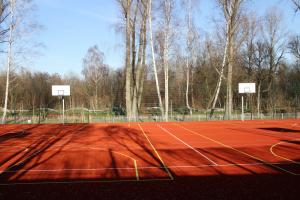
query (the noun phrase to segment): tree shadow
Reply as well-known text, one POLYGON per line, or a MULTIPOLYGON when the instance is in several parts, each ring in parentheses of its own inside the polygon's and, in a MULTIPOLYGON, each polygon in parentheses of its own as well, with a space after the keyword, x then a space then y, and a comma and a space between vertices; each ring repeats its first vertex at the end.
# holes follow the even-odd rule
POLYGON ((11 132, 5 133, 5 134, 0 136, 0 143, 11 139, 13 140, 23 138, 29 135, 30 135, 30 133, 26 131, 18 131, 16 132, 11 132))
MULTIPOLYGON (((250 199, 257 198, 261 192, 263 197, 285 197, 298 187, 299 178, 290 175, 271 165, 266 164, 258 160, 244 156, 238 157, 231 149, 206 147, 195 149, 220 163, 234 164, 235 171, 235 175, 226 175, 222 169, 217 166, 206 166, 206 169, 213 171, 211 176, 203 175, 201 166, 197 167, 194 161, 202 157, 194 153, 188 148, 177 148, 171 149, 165 148, 157 149, 164 159, 181 160, 188 165, 193 166, 199 170, 193 177, 184 173, 180 174, 173 168, 168 168, 174 177, 174 181, 110 183, 90 183, 104 180, 104 177, 84 178, 73 176, 71 172, 63 178, 48 177, 43 179, 37 178, 26 183, 43 182, 51 182, 78 181, 78 184, 60 184, 0 186, 0 200, 2 192, 6 200, 11 195, 18 193, 21 200, 28 197, 26 191, 38 199, 53 199, 53 197, 60 199, 93 199, 97 198, 106 199, 207 199, 238 197, 244 199, 250 199), (279 173, 271 174, 263 173, 245 165, 235 165, 238 159, 241 164, 259 163, 263 167, 279 173), (249 175, 241 175, 240 172, 245 173, 249 175), (286 186, 290 187, 285 191, 286 186), (5 187, 5 192, 1 191, 5 187)), ((136 159, 156 168, 167 176, 164 166, 140 131, 133 128, 115 125, 100 127, 84 124, 80 125, 65 125, 39 126, 31 130, 26 137, 30 137, 37 132, 41 136, 27 145, 28 151, 16 151, 9 160, 3 161, 0 165, 10 163, 6 168, 11 173, 1 173, 0 178, 1 183, 9 183, 12 178, 17 181, 30 170, 42 165, 59 154, 64 155, 63 148, 79 140, 83 144, 94 143, 99 140, 99 145, 111 141, 106 149, 110 160, 103 159, 104 164, 112 168, 106 170, 104 174, 113 174, 113 177, 107 180, 124 180, 124 172, 119 171, 120 163, 115 153, 118 149, 125 150, 136 159)), ((59 160, 56 165, 50 165, 48 169, 56 169, 62 166, 72 166, 72 160, 59 160)), ((262 146, 254 152, 253 147, 245 147, 237 149, 240 151, 257 153, 261 154, 265 147, 262 146)), ((162 139, 152 144, 166 147, 170 147, 171 143, 167 140, 162 139)), ((288 163, 282 163, 281 167, 294 168, 288 163)), ((83 164, 87 164, 85 158, 81 157, 83 164)), ((16 136, 15 140, 20 139, 16 136)), ((130 178, 134 179, 133 174, 130 178)))
POLYGON ((149 166, 153 166, 155 167, 164 173, 168 174, 165 170, 165 167, 159 158, 155 154, 153 150, 150 146, 148 142, 145 138, 144 139, 141 132, 142 131, 131 128, 120 126, 113 125, 111 126, 104 127, 99 129, 100 131, 104 131, 109 137, 121 147, 125 149, 137 158, 148 164, 149 166), (139 152, 136 148, 132 148, 132 146, 136 146, 143 153, 139 153, 139 152))
MULTIPOLYGON (((40 125, 34 128, 39 128, 43 126, 43 131, 38 133, 42 135, 38 139, 27 145, 26 149, 21 150, 16 152, 1 162, 1 165, 8 164, 4 170, 5 173, 0 174, 0 180, 7 181, 11 179, 12 177, 16 180, 21 177, 25 175, 28 171, 46 162, 52 158, 56 155, 60 153, 63 148, 72 141, 72 134, 69 139, 65 139, 65 137, 85 127, 85 125, 81 125, 74 129, 74 126, 70 126, 54 125, 50 126, 40 125), (62 141, 64 142, 59 145, 58 144, 59 148, 48 152, 48 154, 45 152, 56 144, 62 141), (53 137, 43 137, 43 135, 48 135, 53 137)), ((35 131, 33 127, 31 132, 35 131)), ((26 136, 30 137, 30 133, 26 136)), ((59 166, 62 163, 58 163, 59 166)), ((56 166, 50 166, 54 168, 56 166)))
POLYGON ((292 144, 300 145, 300 141, 294 140, 293 141, 289 140, 282 140, 282 142, 284 142, 292 144))
MULTIPOLYGON (((254 175, 260 173, 248 167, 244 167, 250 164, 258 165, 271 171, 280 173, 284 172, 274 164, 270 164, 266 161, 265 163, 260 157, 264 158, 268 158, 273 155, 268 151, 269 147, 262 146, 260 147, 249 147, 237 148, 237 150, 232 149, 228 148, 197 148, 197 152, 198 151, 206 155, 219 163, 226 163, 231 164, 240 170, 254 175), (253 154, 254 156, 250 158, 249 154, 253 154), (239 152, 251 152, 243 154, 239 152), (256 160, 255 155, 258 155, 256 160), (236 166, 235 163, 239 163, 236 166)), ((142 138, 140 130, 119 126, 108 126, 100 129, 104 130, 114 141, 133 155, 140 160, 146 163, 151 166, 157 166, 161 171, 165 172, 164 166, 150 147, 148 142, 142 138), (132 146, 136 146, 143 150, 141 153, 132 146)), ((191 166, 195 166, 195 154, 191 154, 190 149, 175 149, 169 150, 163 149, 159 149, 159 153, 163 155, 167 155, 164 160, 168 159, 174 161, 179 160, 186 164, 191 166)), ((211 169, 214 169, 217 176, 223 174, 222 170, 219 170, 218 166, 211 165, 211 169)), ((164 140, 161 140, 158 144, 156 141, 155 145, 162 145, 167 147, 171 144, 164 140)), ((176 178, 176 173, 169 168, 169 170, 176 178)), ((198 159, 204 158, 198 155, 198 159)))
POLYGON ((287 132, 290 133, 300 133, 300 130, 289 129, 287 128, 274 127, 270 127, 268 128, 259 128, 260 130, 264 130, 276 132, 283 133, 287 132))
POLYGON ((0 136, 0 143, 3 143, 9 140, 12 140, 21 139, 31 135, 32 133, 31 131, 37 127, 37 125, 33 125, 25 128, 21 128, 22 126, 17 128, 7 129, 9 130, 5 129, 4 130, 0 136))

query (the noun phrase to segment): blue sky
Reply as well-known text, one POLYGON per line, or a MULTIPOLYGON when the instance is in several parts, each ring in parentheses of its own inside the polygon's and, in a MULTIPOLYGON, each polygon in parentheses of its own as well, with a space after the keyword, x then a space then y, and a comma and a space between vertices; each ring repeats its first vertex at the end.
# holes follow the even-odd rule
MULTIPOLYGON (((46 71, 50 73, 55 73, 66 74, 73 72, 80 74, 82 67, 82 59, 85 55, 88 48, 96 44, 105 55, 105 62, 115 68, 121 67, 123 62, 123 52, 122 35, 115 32, 115 24, 119 21, 121 16, 119 12, 119 8, 114 0, 89 0, 85 1, 79 0, 36 0, 38 21, 44 26, 44 30, 39 33, 37 39, 43 43, 46 47, 43 51, 43 55, 36 59, 31 69, 38 71, 46 71)), ((247 6, 250 10, 257 11, 261 16, 270 7, 276 6, 282 13, 284 17, 284 23, 287 29, 291 33, 300 33, 299 29, 300 25, 300 14, 295 15, 292 7, 288 0, 250 0, 247 6)), ((201 0, 197 11, 196 22, 202 31, 208 31, 213 27, 211 17, 216 16, 217 8, 213 0, 201 0)))

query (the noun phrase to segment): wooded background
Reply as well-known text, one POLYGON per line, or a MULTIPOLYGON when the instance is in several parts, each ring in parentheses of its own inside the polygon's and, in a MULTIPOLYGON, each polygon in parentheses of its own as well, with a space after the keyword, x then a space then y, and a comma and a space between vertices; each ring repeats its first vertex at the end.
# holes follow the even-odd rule
MULTIPOLYGON (((122 18, 116 27, 117 33, 124 35, 124 66, 117 69, 105 64, 105 53, 96 45, 89 48, 82 62, 82 74, 68 74, 64 76, 28 70, 22 61, 26 57, 34 57, 32 52, 26 51, 28 44, 33 44, 35 40, 30 37, 31 42, 25 43, 29 33, 33 34, 40 26, 28 14, 35 11, 30 6, 35 2, 26 0, 0 0, 0 38, 3 69, 0 73, 0 99, 3 115, 3 123, 9 118, 15 117, 25 112, 32 116, 46 117, 52 109, 60 109, 60 99, 51 96, 51 86, 61 84, 71 85, 71 96, 66 98, 66 107, 70 110, 81 110, 85 109, 99 116, 124 115, 130 120, 137 120, 143 116, 161 116, 160 120, 170 121, 169 117, 177 114, 184 115, 206 114, 206 119, 213 118, 216 114, 222 115, 224 119, 234 119, 233 115, 240 113, 241 101, 241 96, 238 92, 238 82, 256 82, 256 94, 246 96, 246 111, 253 114, 258 118, 268 114, 281 113, 297 113, 299 103, 300 85, 300 35, 294 35, 286 31, 280 10, 271 8, 262 16, 246 10, 252 0, 214 0, 219 11, 218 20, 212 20, 215 26, 215 31, 209 34, 201 32, 206 27, 197 27, 195 21, 201 19, 193 17, 204 5, 196 0, 115 0, 122 18), (181 14, 175 13, 177 7, 181 7, 181 14)), ((299 0, 290 0, 290 6, 294 6, 296 17, 299 10, 299 0)))

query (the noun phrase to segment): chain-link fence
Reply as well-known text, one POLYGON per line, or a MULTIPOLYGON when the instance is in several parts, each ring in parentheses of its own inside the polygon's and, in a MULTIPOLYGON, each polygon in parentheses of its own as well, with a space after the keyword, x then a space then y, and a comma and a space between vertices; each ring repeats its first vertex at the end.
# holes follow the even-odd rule
MULTIPOLYGON (((131 122, 137 121, 138 122, 162 122, 166 120, 158 111, 152 112, 144 113, 139 116, 135 118, 130 118, 126 117, 125 113, 118 113, 107 110, 108 111, 92 111, 87 109, 67 110, 64 119, 61 111, 57 110, 49 109, 44 109, 40 112, 24 111, 19 111, 9 112, 7 119, 7 123, 16 124, 39 124, 64 123, 108 123, 131 122)), ((214 115, 210 118, 210 110, 204 110, 195 112, 192 114, 185 112, 179 112, 171 111, 169 114, 169 121, 214 121, 225 120, 224 114, 224 110, 217 110, 214 115)), ((296 112, 272 112, 256 114, 247 112, 243 115, 245 120, 261 120, 284 119, 300 119, 300 112, 294 111, 296 112)), ((242 120, 242 115, 239 110, 234 112, 231 116, 231 120, 242 120)))

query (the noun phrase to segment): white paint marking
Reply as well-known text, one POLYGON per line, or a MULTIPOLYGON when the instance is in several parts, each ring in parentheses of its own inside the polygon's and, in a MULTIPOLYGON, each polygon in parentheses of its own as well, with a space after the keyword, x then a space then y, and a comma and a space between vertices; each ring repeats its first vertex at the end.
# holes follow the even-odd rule
POLYGON ((218 144, 220 144, 220 145, 233 150, 240 153, 252 158, 256 160, 261 161, 261 162, 276 168, 286 172, 292 175, 299 175, 299 174, 292 172, 283 168, 279 167, 275 165, 269 164, 265 161, 262 159, 255 156, 249 154, 245 152, 239 150, 235 148, 218 141, 201 134, 189 129, 185 128, 185 127, 178 124, 175 124, 179 127, 180 127, 185 130, 193 134, 198 135, 203 138, 205 138, 218 144))
MULTIPOLYGON (((200 168, 219 167, 231 167, 248 166, 252 166, 271 165, 281 165, 292 164, 295 162, 271 162, 265 163, 257 162, 255 163, 242 163, 222 164, 218 164, 217 166, 212 164, 204 165, 206 164, 200 165, 176 165, 170 166, 167 168, 200 168)), ((119 168, 97 168, 83 169, 79 168, 67 169, 42 169, 38 170, 33 169, 27 170, 14 170, 0 171, 3 173, 7 173, 26 172, 30 173, 39 172, 55 172, 74 171, 96 171, 115 170, 134 170, 137 168, 133 167, 121 167, 119 168)), ((147 169, 164 169, 164 167, 163 166, 159 167, 155 166, 146 166, 144 167, 139 167, 140 170, 147 169)))
MULTIPOLYGON (((300 162, 295 161, 293 160, 279 155, 274 152, 274 148, 282 144, 287 143, 289 142, 286 141, 281 141, 283 142, 279 142, 271 146, 270 149, 269 149, 272 154, 277 157, 291 162, 299 165, 300 163, 300 162)), ((296 139, 291 141, 290 142, 296 141, 300 141, 300 139, 296 139)))
POLYGON ((163 130, 163 131, 167 133, 176 139, 181 142, 185 145, 190 148, 198 154, 200 155, 212 163, 213 163, 214 166, 218 166, 218 164, 217 163, 213 161, 209 158, 194 148, 179 138, 170 132, 166 129, 162 127, 159 125, 158 126, 159 128, 163 130))

